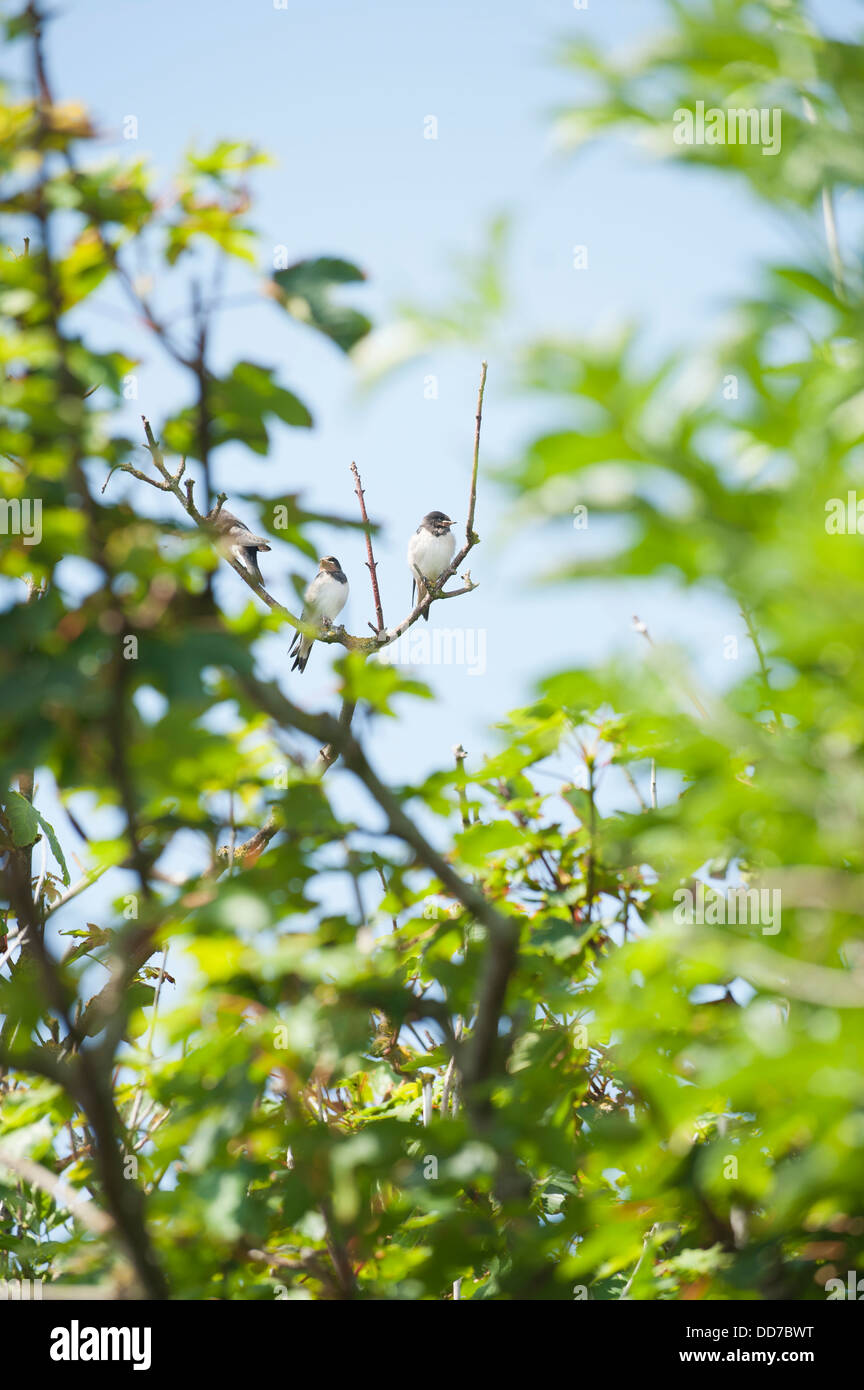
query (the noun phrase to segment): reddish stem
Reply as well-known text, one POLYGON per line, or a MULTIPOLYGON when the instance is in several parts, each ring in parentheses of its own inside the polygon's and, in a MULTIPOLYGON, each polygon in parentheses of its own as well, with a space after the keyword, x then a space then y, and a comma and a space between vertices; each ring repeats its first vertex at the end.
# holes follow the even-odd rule
POLYGON ((367 554, 367 567, 370 572, 371 582, 376 615, 378 633, 383 632, 385 627, 377 579, 377 564, 374 559, 369 521, 364 500, 364 493, 356 463, 352 462, 351 471, 355 479, 355 492, 358 498, 361 516, 364 526, 367 554))

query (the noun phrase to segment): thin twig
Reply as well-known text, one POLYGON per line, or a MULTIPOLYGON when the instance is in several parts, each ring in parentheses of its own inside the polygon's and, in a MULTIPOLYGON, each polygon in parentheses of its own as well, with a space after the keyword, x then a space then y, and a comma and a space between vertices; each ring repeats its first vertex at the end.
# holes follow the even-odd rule
MULTIPOLYGON (((821 198, 824 227, 835 292, 839 301, 844 302, 846 297, 844 268, 839 243, 832 189, 825 183, 821 191, 821 198)), ((809 98, 804 94, 802 101, 805 117, 813 126, 817 124, 816 112, 809 98)))
POLYGON ((371 536, 371 531, 364 498, 364 491, 356 464, 352 460, 351 471, 355 480, 355 492, 358 498, 360 511, 363 524, 366 543, 367 559, 366 563, 369 570, 376 616, 378 634, 383 632, 385 627, 377 577, 377 565, 374 559, 371 536))
POLYGON ((6 949, 0 957, 0 968, 2 968, 10 959, 15 950, 26 942, 27 936, 26 931, 17 926, 6 936, 6 949))
MULTIPOLYGON (((166 1109, 155 1121, 152 1125, 133 1146, 133 1152, 139 1152, 149 1142, 156 1131, 169 1117, 170 1111, 166 1109)), ((143 1126, 143 1120, 139 1123, 143 1126)))
POLYGON ((483 405, 488 365, 485 359, 481 365, 481 372, 475 420, 475 428, 471 488, 468 516, 466 526, 466 540, 471 544, 476 544, 479 538, 475 536, 473 529, 476 504, 477 485, 479 461, 479 447, 483 405))
POLYGON ((56 912, 73 898, 94 884, 107 870, 107 866, 100 866, 86 874, 83 878, 70 887, 50 905, 46 905, 45 916, 47 917, 56 912))
POLYGON ((233 789, 229 794, 230 822, 230 835, 228 849, 228 876, 233 877, 236 843, 236 833, 235 812, 234 793, 233 789))
MULTIPOLYGON (((348 650, 370 654, 394 642, 423 616, 434 601, 454 598, 473 591, 478 586, 471 578, 470 571, 462 575, 463 587, 445 593, 444 586, 458 571, 459 567, 479 540, 473 528, 476 509, 480 432, 487 371, 486 361, 481 364, 481 375, 476 412, 471 480, 465 543, 433 586, 428 584, 426 595, 394 629, 384 628, 379 599, 375 610, 381 626, 374 636, 366 638, 348 634, 343 626, 318 629, 299 618, 278 601, 231 554, 221 556, 256 595, 295 629, 325 644, 340 644, 348 650)), ((142 417, 148 450, 162 481, 150 477, 127 463, 116 465, 114 471, 126 472, 160 491, 171 491, 193 523, 209 534, 213 529, 207 519, 197 508, 193 499, 193 485, 190 479, 180 486, 185 460, 175 474, 167 466, 160 446, 146 417, 142 417)), ((377 591, 373 556, 372 562, 373 593, 377 591)), ((371 543, 367 534, 367 553, 371 553, 371 543)))
POLYGON ((33 1187, 48 1194, 57 1205, 66 1208, 71 1215, 96 1234, 106 1236, 115 1230, 114 1220, 93 1202, 82 1202, 73 1189, 68 1188, 58 1176, 42 1165, 28 1157, 16 1153, 5 1146, 0 1145, 0 1165, 16 1173, 33 1187))
MULTIPOLYGON (((446 1117, 452 1089, 453 1096, 455 1101, 458 1082, 455 1071, 456 1063, 456 1054, 454 1050, 447 1067, 444 1079, 440 1108, 441 1117, 446 1117)), ((463 1031, 463 1021, 461 1017, 457 1017, 454 1027, 454 1043, 458 1044, 461 1040, 463 1031)))
POLYGON ((622 770, 627 781, 639 802, 642 812, 647 811, 648 807, 630 770, 626 765, 622 765, 622 770))
MULTIPOLYGON (((153 1013, 151 1018, 146 1051, 148 1063, 151 1067, 154 1054, 154 1040, 158 1009, 162 986, 165 975, 169 947, 167 943, 163 951, 163 955, 153 1001, 153 1013)), ((142 1074, 136 1094, 128 1124, 130 1135, 134 1135, 144 1089, 144 1078, 142 1074)))
POLYGON ((461 820, 463 829, 468 829, 470 825, 470 810, 465 787, 465 774, 464 763, 468 753, 460 743, 454 747, 453 751, 456 762, 458 780, 456 786, 459 803, 461 820))
MULTIPOLYGON (((633 615, 632 625, 635 631, 644 637, 651 647, 656 650, 655 644, 646 625, 637 615, 633 615)), ((708 719, 708 711, 695 694, 690 690, 685 687, 684 691, 702 717, 708 719)))
POLYGON ((740 611, 756 654, 766 698, 766 703, 776 724, 778 720, 773 705, 773 692, 770 685, 769 672, 764 654, 750 609, 742 602, 740 606, 740 611))

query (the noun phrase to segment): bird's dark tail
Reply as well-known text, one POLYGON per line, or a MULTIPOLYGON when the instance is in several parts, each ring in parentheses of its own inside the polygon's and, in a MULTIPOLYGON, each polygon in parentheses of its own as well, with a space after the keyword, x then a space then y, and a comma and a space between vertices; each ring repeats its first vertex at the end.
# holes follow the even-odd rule
POLYGON ((243 552, 244 556, 244 561, 247 569, 252 576, 258 583, 263 585, 263 577, 258 564, 256 548, 250 547, 246 547, 243 552))
POLYGON ((242 558, 247 568, 258 583, 263 584, 263 577, 258 565, 257 552, 262 551, 270 551, 271 547, 264 537, 252 536, 242 548, 242 558))
POLYGON ((289 652, 289 656, 294 654, 294 661, 291 668, 292 672, 299 669, 301 674, 305 671, 314 640, 303 636, 300 632, 296 630, 289 652))

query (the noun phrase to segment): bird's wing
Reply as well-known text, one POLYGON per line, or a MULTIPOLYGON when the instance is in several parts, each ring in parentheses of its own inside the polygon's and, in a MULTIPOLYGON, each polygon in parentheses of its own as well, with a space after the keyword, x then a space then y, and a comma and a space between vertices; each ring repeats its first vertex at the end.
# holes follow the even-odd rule
POLYGON ((318 614, 318 606, 324 577, 319 573, 311 582, 307 588, 304 596, 305 602, 304 619, 308 621, 316 621, 318 614))
POLYGON ((271 544, 266 538, 256 535, 243 528, 244 533, 242 539, 242 544, 250 548, 262 551, 271 551, 271 544))
POLYGON ((271 546, 268 540, 251 532, 248 527, 238 519, 229 515, 226 519, 227 524, 225 528, 231 540, 236 545, 261 550, 270 550, 271 546))
POLYGON ((418 565, 418 554, 421 544, 421 532, 422 528, 419 528, 410 538, 407 555, 407 560, 413 576, 412 591, 412 601, 416 585, 421 582, 423 577, 418 565))
MULTIPOLYGON (((310 600, 314 586, 317 581, 317 576, 307 588, 304 596, 305 600, 301 615, 301 621, 307 623, 315 621, 315 615, 310 600)), ((299 629, 295 629, 294 634, 289 652, 289 656, 301 642, 303 638, 303 634, 299 629)))

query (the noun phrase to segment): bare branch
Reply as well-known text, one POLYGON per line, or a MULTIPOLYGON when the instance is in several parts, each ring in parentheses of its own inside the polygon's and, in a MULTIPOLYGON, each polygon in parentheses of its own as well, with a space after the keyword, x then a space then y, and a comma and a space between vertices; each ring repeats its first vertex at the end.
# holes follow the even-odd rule
POLYGON ((489 933, 489 948, 482 977, 473 1034, 465 1046, 461 1068, 468 1100, 479 1119, 488 1111, 488 1097, 482 1094, 483 1082, 491 1075, 499 1021, 503 1011, 507 987, 517 961, 518 922, 498 911, 475 885, 463 879, 440 853, 434 849, 402 807, 399 797, 380 781, 350 730, 328 714, 310 714, 286 698, 275 685, 264 683, 244 673, 235 673, 237 682, 250 699, 284 727, 295 728, 336 748, 348 769, 358 778, 385 814, 389 832, 409 846, 417 858, 489 933))
POLYGON ((468 515, 466 525, 466 540, 469 545, 476 544, 479 538, 475 536, 473 529, 475 512, 479 461, 479 449, 482 414, 488 363, 484 360, 481 365, 481 375, 478 394, 477 409, 475 419, 475 429, 471 487, 468 515))
MULTIPOLYGON (((243 581, 273 612, 278 614, 295 629, 325 644, 340 644, 347 650, 370 654, 392 643, 419 620, 435 600, 454 598, 473 591, 478 586, 471 578, 469 571, 462 575, 463 587, 445 593, 444 586, 456 573, 479 539, 473 529, 476 506, 480 433, 487 368, 485 360, 482 364, 476 415, 471 479, 465 543, 435 584, 427 586, 428 593, 394 629, 385 629, 377 583, 376 568, 368 528, 366 532, 368 560, 379 628, 373 637, 358 637, 348 633, 343 626, 318 629, 305 623, 271 595, 232 555, 221 555, 243 581)), ((170 471, 148 420, 142 417, 148 449, 162 481, 149 478, 129 464, 116 465, 112 471, 124 471, 162 491, 171 492, 194 523, 209 534, 212 528, 209 519, 200 513, 193 500, 194 481, 187 479, 181 487, 185 458, 176 474, 170 471)), ((362 488, 356 466, 352 464, 364 522, 368 525, 362 488)), ((227 499, 221 493, 216 507, 227 499)))
POLYGON ((114 1232, 115 1226, 113 1219, 93 1202, 82 1202, 75 1192, 64 1184, 62 1179, 41 1164, 28 1157, 16 1153, 6 1146, 0 1144, 0 1165, 19 1175, 25 1182, 49 1195, 56 1204, 68 1210, 70 1214, 97 1235, 107 1235, 114 1232))
POLYGON ((364 493, 356 463, 352 461, 351 470, 355 480, 355 492, 358 498, 361 516, 364 526, 367 555, 367 568, 369 569, 377 622, 377 633, 383 632, 385 627, 377 579, 377 565, 374 559, 369 522, 365 506, 364 493))

